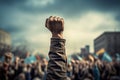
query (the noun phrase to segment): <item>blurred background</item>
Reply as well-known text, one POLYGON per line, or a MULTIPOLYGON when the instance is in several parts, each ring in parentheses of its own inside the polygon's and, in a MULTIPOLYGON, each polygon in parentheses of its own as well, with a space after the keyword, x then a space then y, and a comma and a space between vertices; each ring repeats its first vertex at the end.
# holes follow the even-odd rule
MULTIPOLYGON (((84 56, 88 53, 95 53, 101 49, 103 48, 111 55, 114 53, 120 53, 120 9, 120 0, 0 0, 0 42, 1 48, 0 48, 4 53, 4 51, 11 50, 15 55, 20 54, 22 55, 22 53, 26 55, 27 53, 34 54, 40 53, 46 56, 49 50, 50 41, 51 35, 49 31, 45 28, 45 19, 52 15, 63 17, 65 21, 65 29, 64 33, 65 37, 64 37, 67 41, 66 45, 66 49, 67 55, 76 54, 82 55, 82 52, 84 56)), ((1 55, 3 54, 1 51, 1 55)))

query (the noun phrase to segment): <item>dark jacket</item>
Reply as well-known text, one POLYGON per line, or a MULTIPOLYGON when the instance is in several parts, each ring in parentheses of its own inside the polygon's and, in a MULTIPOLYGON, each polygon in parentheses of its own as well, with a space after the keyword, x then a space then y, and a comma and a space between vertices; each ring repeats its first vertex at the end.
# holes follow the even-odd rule
POLYGON ((65 39, 53 38, 51 38, 51 43, 50 47, 49 56, 50 59, 48 64, 47 73, 47 79, 45 80, 67 80, 66 71, 67 73, 67 59, 65 51, 65 39))

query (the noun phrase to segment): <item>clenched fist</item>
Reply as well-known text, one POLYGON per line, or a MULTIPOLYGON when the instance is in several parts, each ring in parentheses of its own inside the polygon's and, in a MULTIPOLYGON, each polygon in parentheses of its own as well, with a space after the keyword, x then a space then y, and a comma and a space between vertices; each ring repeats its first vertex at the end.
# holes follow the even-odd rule
POLYGON ((58 17, 54 16, 50 16, 50 17, 46 19, 46 21, 45 26, 51 31, 52 35, 52 37, 63 38, 64 25, 64 21, 63 18, 58 17))

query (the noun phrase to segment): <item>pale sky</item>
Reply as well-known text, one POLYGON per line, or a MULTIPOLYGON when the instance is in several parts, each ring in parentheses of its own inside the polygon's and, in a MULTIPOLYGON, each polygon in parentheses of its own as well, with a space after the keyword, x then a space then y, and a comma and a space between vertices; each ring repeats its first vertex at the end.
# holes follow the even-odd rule
POLYGON ((49 49, 51 35, 49 31, 45 28, 45 19, 52 15, 63 17, 65 21, 65 26, 64 37, 66 40, 66 51, 68 55, 73 53, 74 52, 80 52, 80 48, 84 47, 86 45, 90 45, 90 52, 94 52, 93 40, 105 31, 114 31, 115 27, 119 32, 120 30, 120 0, 0 0, 0 28, 1 28, 10 33, 12 38, 12 44, 15 45, 19 45, 22 43, 26 43, 31 46, 40 51, 41 53, 46 54, 48 53, 49 49))

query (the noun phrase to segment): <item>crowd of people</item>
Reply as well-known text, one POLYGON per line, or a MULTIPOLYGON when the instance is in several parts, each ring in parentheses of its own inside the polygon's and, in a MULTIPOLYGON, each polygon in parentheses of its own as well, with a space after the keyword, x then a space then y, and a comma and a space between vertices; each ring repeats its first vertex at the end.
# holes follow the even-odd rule
POLYGON ((115 61, 111 62, 104 62, 96 58, 88 60, 77 60, 71 59, 71 60, 68 64, 67 62, 67 58, 65 50, 65 44, 66 40, 64 38, 63 40, 64 22, 63 18, 58 17, 54 16, 50 16, 47 20, 46 18, 46 24, 45 24, 47 28, 52 34, 52 36, 50 46, 50 50, 48 54, 49 56, 49 61, 48 61, 44 58, 45 59, 40 59, 34 62, 27 64, 29 63, 25 63, 25 59, 22 59, 16 56, 14 61, 12 63, 12 58, 13 58, 11 53, 6 53, 4 57, 4 61, 2 62, 0 62, 0 80, 120 80, 120 62, 115 61))
MULTIPOLYGON (((68 80, 120 80, 120 62, 115 61, 113 62, 108 62, 102 61, 98 59, 94 58, 94 61, 93 59, 91 60, 92 59, 86 60, 76 60, 72 59, 71 62, 67 63, 67 70, 66 75, 68 80)), ((47 70, 48 60, 44 58, 42 59, 40 59, 34 62, 29 64, 25 63, 24 59, 20 59, 20 58, 16 56, 14 61, 12 61, 13 56, 12 55, 11 53, 6 53, 4 57, 4 62, 0 62, 0 80, 46 80, 47 70)))
POLYGON ((45 75, 47 68, 47 60, 45 59, 37 60, 36 62, 28 64, 25 63, 24 59, 20 59, 20 58, 16 56, 13 62, 12 59, 13 57, 11 53, 6 53, 4 57, 4 62, 0 62, 0 80, 45 80, 45 75))
POLYGON ((98 59, 94 59, 94 61, 90 60, 92 61, 86 60, 88 61, 82 60, 83 61, 76 60, 72 60, 71 63, 68 64, 68 69, 67 73, 69 78, 71 79, 69 80, 120 80, 120 62, 114 61, 116 62, 108 62, 102 61, 98 59))

